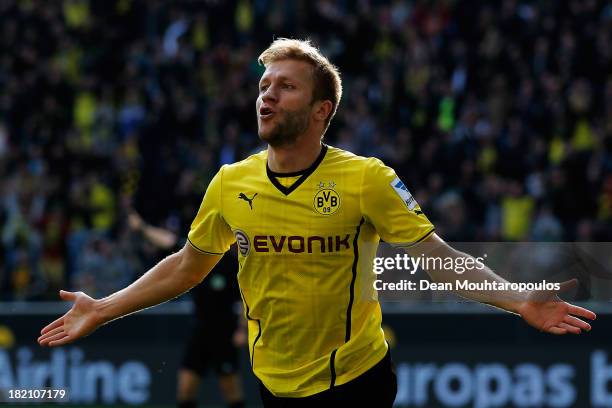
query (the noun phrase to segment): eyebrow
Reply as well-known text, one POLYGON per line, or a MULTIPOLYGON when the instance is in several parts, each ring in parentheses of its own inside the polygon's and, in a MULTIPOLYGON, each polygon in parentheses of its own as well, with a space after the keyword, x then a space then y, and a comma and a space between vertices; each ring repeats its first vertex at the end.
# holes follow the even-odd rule
MULTIPOLYGON (((298 82, 300 81, 293 78, 290 78, 284 75, 279 75, 278 78, 280 80, 288 80, 296 82, 298 82)), ((263 81, 268 80, 269 77, 262 77, 259 83, 261 84, 263 81)))

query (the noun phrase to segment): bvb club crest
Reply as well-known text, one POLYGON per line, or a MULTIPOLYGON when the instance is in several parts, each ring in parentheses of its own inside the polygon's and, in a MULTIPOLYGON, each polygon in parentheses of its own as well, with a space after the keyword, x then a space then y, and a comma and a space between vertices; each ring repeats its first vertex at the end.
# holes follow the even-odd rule
POLYGON ((313 205, 315 210, 320 214, 325 215, 331 215, 335 213, 338 209, 340 205, 340 196, 334 189, 336 185, 333 181, 328 182, 330 183, 319 182, 318 186, 319 188, 314 197, 313 205))

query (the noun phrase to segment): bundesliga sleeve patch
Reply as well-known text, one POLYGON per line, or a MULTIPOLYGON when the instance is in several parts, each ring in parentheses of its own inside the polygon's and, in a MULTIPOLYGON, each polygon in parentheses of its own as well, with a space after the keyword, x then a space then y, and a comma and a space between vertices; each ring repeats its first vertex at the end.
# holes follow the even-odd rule
POLYGON ((416 201, 402 181, 397 177, 390 183, 396 192, 405 203, 409 210, 414 210, 417 205, 416 201))

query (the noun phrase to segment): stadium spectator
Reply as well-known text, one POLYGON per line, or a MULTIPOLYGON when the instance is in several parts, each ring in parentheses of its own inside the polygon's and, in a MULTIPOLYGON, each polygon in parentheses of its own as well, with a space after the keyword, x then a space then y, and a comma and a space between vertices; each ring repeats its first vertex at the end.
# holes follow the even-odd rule
MULTIPOLYGON (((211 1, 176 3, 157 0, 149 2, 101 1, 24 2, 9 0, 0 3, 0 169, 2 176, 0 228, 3 232, 0 298, 50 299, 64 280, 72 287, 73 271, 83 255, 80 249, 93 231, 101 232, 113 242, 121 220, 115 214, 122 196, 130 194, 147 219, 159 223, 174 213, 184 226, 199 204, 198 196, 218 165, 239 159, 259 148, 251 102, 262 69, 256 63, 256 53, 275 36, 312 37, 344 72, 345 98, 325 141, 364 155, 380 155, 417 193, 417 199, 426 209, 451 192, 465 205, 464 228, 455 228, 454 240, 539 239, 543 213, 555 224, 553 238, 561 240, 587 239, 609 241, 612 237, 612 112, 612 53, 609 46, 612 34, 612 5, 602 0, 533 3, 526 1, 477 2, 466 0, 356 2, 303 1, 283 2, 268 0, 224 2, 211 1), (60 220, 64 246, 46 238, 56 233, 57 224, 47 218, 60 220), (174 186, 174 180, 184 180, 180 191, 167 187, 167 193, 156 199, 160 186, 174 186), (21 197, 20 218, 13 197, 21 197)), ((444 221, 432 210, 432 222, 444 221)))

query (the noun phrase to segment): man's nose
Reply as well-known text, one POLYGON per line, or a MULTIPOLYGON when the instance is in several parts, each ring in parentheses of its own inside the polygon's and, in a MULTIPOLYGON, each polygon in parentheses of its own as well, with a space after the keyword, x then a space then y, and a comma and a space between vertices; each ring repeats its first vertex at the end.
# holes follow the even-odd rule
POLYGON ((262 96, 262 100, 265 101, 275 101, 275 103, 278 99, 278 94, 275 86, 269 86, 265 91, 262 96))

